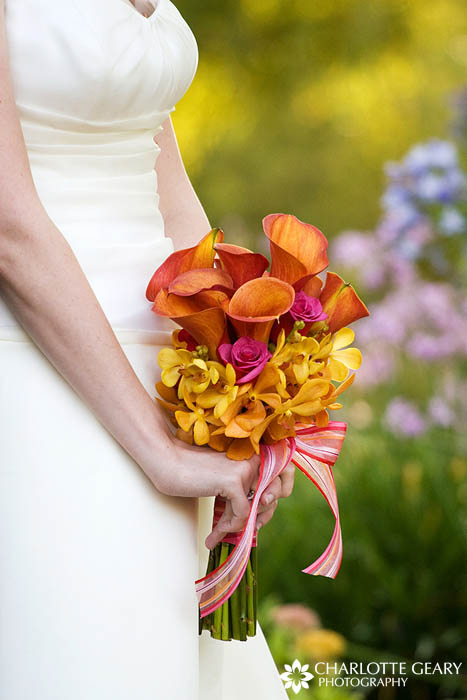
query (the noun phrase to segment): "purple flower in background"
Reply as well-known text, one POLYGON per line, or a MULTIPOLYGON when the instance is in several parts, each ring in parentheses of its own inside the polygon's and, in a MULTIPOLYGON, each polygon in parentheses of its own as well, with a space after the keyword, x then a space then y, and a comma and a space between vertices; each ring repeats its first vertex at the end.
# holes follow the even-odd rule
POLYGON ((294 302, 289 312, 295 321, 303 321, 307 323, 320 321, 328 318, 328 315, 322 311, 322 305, 318 298, 307 295, 303 290, 296 293, 294 302))
POLYGON ((371 317, 360 321, 358 332, 358 345, 365 358, 359 373, 359 384, 366 389, 398 381, 400 369, 418 364, 433 378, 431 393, 425 396, 426 416, 416 405, 398 395, 388 404, 384 421, 388 429, 398 436, 418 436, 434 425, 464 430, 467 413, 467 383, 462 385, 461 370, 455 360, 467 357, 467 298, 465 278, 465 265, 467 230, 467 178, 460 166, 455 144, 437 138, 426 143, 416 144, 400 161, 386 164, 387 186, 381 201, 384 214, 371 232, 345 231, 332 241, 332 259, 343 268, 351 268, 354 278, 368 290, 372 290, 371 317), (448 397, 442 383, 450 372, 453 376, 448 397))
POLYGON ((237 384, 245 383, 253 379, 258 376, 272 355, 269 351, 265 343, 243 336, 237 340, 234 344, 223 344, 219 346, 218 352, 224 364, 231 363, 234 368, 237 375, 237 384))
POLYGON ((439 222, 439 226, 442 233, 449 236, 450 235, 461 233, 466 229, 466 220, 458 210, 454 207, 445 207, 442 212, 439 222))
POLYGON ((396 397, 391 400, 387 407, 385 417, 385 423, 388 429, 397 436, 414 437, 419 436, 425 432, 427 428, 426 422, 414 404, 401 397, 396 397))
POLYGON ((429 416, 434 423, 443 427, 448 427, 454 424, 455 418, 454 413, 446 401, 442 397, 436 396, 431 398, 428 408, 429 416))
POLYGON ((447 169, 457 167, 458 163, 457 151, 454 145, 450 142, 438 139, 434 139, 424 144, 418 144, 411 148, 403 161, 404 171, 409 173, 416 174, 428 168, 434 168, 447 169))

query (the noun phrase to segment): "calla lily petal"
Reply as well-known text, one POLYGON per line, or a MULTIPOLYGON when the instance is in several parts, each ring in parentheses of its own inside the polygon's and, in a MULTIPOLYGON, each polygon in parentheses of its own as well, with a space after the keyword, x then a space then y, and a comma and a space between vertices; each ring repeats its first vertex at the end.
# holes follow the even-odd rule
POLYGON ((154 301, 160 289, 169 287, 172 281, 182 273, 193 269, 204 268, 208 268, 213 266, 215 254, 214 243, 223 241, 223 233, 221 229, 215 228, 210 231, 196 246, 178 251, 171 254, 154 273, 148 285, 146 292, 146 298, 151 301, 154 301))
POLYGON ((226 326, 225 314, 220 304, 229 298, 222 292, 210 290, 202 292, 190 297, 182 297, 172 294, 168 294, 165 289, 161 289, 157 295, 153 308, 154 312, 171 318, 189 333, 201 345, 206 345, 212 358, 217 358, 217 348, 224 337, 226 326))
POLYGON ((231 320, 239 337, 246 336, 268 343, 269 335, 272 324, 277 317, 287 312, 292 305, 296 294, 292 286, 281 280, 271 277, 262 277, 246 282, 236 291, 226 308, 227 314, 231 320))
POLYGON ((191 314, 197 313, 208 308, 217 307, 221 308, 223 302, 228 300, 227 295, 221 291, 207 290, 192 296, 182 297, 172 294, 168 294, 167 289, 161 289, 158 293, 155 299, 152 311, 158 315, 169 317, 173 319, 191 314))
POLYGON ((327 251, 327 240, 323 233, 313 226, 303 222, 293 215, 281 214, 270 214, 263 219, 263 229, 270 241, 271 257, 271 276, 281 279, 300 289, 312 277, 326 268, 328 264, 327 251))
POLYGON ((314 297, 319 298, 321 290, 323 285, 323 281, 318 277, 316 276, 309 279, 304 285, 302 289, 308 295, 314 297))
POLYGON ((233 282, 231 276, 223 270, 216 268, 200 268, 186 271, 182 273, 171 282, 168 288, 168 293, 180 296, 190 296, 207 289, 219 290, 231 295, 233 292, 233 282))
POLYGON ((324 311, 328 316, 327 322, 330 332, 333 333, 347 325, 361 318, 369 315, 369 311, 350 284, 345 283, 343 279, 338 275, 328 271, 325 284, 320 296, 320 300, 324 311))
POLYGON ((230 244, 218 243, 215 248, 224 270, 229 274, 233 281, 235 290, 248 281, 262 276, 269 266, 269 262, 266 257, 258 253, 254 253, 246 248, 230 244))

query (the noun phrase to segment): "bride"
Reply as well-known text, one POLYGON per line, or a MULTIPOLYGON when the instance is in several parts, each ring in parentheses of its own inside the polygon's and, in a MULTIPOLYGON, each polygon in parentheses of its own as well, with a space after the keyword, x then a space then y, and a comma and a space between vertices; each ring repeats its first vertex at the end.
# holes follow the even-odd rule
MULTIPOLYGON (((258 458, 236 463, 211 450, 191 447, 174 439, 154 400, 158 349, 169 342, 172 324, 155 317, 144 293, 152 273, 174 249, 194 245, 211 227, 183 166, 169 115, 194 78, 198 62, 197 44, 190 29, 171 0, 134 0, 0 0, 0 71, 2 90, 0 105, 0 415, 2 450, 0 469, 0 696, 6 700, 195 700, 286 697, 262 632, 247 642, 220 642, 198 634, 198 609, 193 580, 203 574, 208 552, 228 531, 241 530, 250 508, 246 495, 258 477, 258 458), (226 514, 212 532, 210 526, 213 498, 218 493, 227 499, 226 514)), ((294 468, 290 468, 267 489, 257 526, 269 522, 279 498, 291 494, 294 468)))

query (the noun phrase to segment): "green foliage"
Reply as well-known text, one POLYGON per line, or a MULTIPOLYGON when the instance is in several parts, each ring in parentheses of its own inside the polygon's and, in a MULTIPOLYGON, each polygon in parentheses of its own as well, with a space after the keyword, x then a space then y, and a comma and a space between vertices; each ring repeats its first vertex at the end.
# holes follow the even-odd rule
MULTIPOLYGON (((213 225, 222 226, 235 243, 258 247, 261 218, 269 212, 290 212, 322 229, 328 237, 346 229, 371 229, 380 217, 379 199, 384 185, 383 162, 400 158, 412 144, 448 135, 452 94, 465 83, 467 20, 463 0, 287 0, 231 0, 196 3, 180 0, 176 3, 197 37, 200 53, 199 71, 190 90, 177 106, 174 122, 187 169, 213 225)), ((419 439, 397 439, 385 431, 380 419, 389 398, 409 388, 414 399, 422 401, 430 392, 433 379, 422 366, 407 363, 394 386, 387 386, 362 397, 352 388, 354 405, 346 404, 350 430, 335 470, 344 539, 344 561, 335 581, 299 572, 321 553, 332 533, 333 518, 321 494, 298 472, 293 497, 281 501, 272 523, 260 532, 259 569, 260 598, 265 604, 261 621, 278 664, 291 663, 292 641, 268 622, 267 605, 273 600, 306 604, 318 612, 324 628, 338 632, 347 640, 347 655, 357 660, 384 658, 461 661, 467 659, 467 468, 465 439, 448 430, 434 430, 419 439)), ((438 695, 435 678, 430 686, 414 685, 405 697, 467 697, 467 688, 444 687, 438 695)), ((312 688, 301 695, 319 700, 346 700, 357 695, 344 690, 312 688)))
POLYGON ((320 227, 329 237, 345 228, 367 228, 375 224, 383 182, 381 163, 401 156, 412 143, 436 136, 444 136, 449 115, 449 94, 463 84, 467 60, 465 4, 460 0, 437 0, 429 4, 421 0, 331 0, 281 0, 208 2, 195 4, 180 0, 177 5, 197 37, 200 54, 199 71, 190 89, 178 105, 173 118, 187 167, 213 225, 221 225, 239 240, 254 245, 262 216, 275 210, 293 214, 320 227))
POLYGON ((293 497, 281 502, 275 517, 275 524, 261 532, 260 564, 260 597, 273 593, 285 602, 303 602, 318 611, 325 627, 336 630, 360 648, 355 657, 361 657, 361 648, 366 649, 368 658, 373 659, 375 653, 390 653, 399 658, 429 660, 465 660, 467 653, 467 527, 467 461, 455 455, 453 436, 444 430, 429 438, 399 441, 376 426, 363 432, 350 431, 335 470, 340 505, 345 555, 336 580, 308 576, 299 572, 322 552, 332 532, 332 518, 322 496, 298 473, 293 497))

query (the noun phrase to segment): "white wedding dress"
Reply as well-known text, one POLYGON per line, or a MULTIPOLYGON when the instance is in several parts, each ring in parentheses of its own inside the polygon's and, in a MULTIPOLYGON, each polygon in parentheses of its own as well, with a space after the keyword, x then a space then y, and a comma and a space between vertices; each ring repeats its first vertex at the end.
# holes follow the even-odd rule
MULTIPOLYGON (((198 637, 198 608, 193 581, 204 573, 208 553, 203 542, 210 529, 212 499, 173 498, 161 495, 25 333, 0 298, 0 421, 1 429, 0 496, 0 694, 1 700, 250 700, 287 698, 261 630, 246 643, 214 641, 205 633, 198 637)), ((153 271, 173 250, 172 241, 164 236, 164 223, 158 207, 157 180, 154 166, 159 150, 152 139, 193 80, 199 55, 194 35, 171 0, 161 0, 148 18, 127 0, 6 0, 6 30, 16 101, 36 187, 47 212, 70 243, 135 372, 152 397, 158 376, 157 356, 160 346, 170 343, 171 324, 155 317, 144 294, 153 271)), ((70 289, 70 324, 74 316, 70 289)))
MULTIPOLYGON (((213 641, 206 632, 199 638, 194 580, 203 574, 208 554, 203 542, 210 529, 212 499, 184 499, 162 496, 26 334, 0 298, 0 699, 15 700, 277 700, 287 698, 262 632, 245 643, 213 641)), ((152 397, 158 376, 157 357, 159 346, 170 343, 171 322, 163 322, 152 313, 144 291, 153 272, 173 249, 172 241, 164 236, 164 223, 158 207, 157 180, 154 165, 159 150, 152 139, 192 81, 197 67, 197 44, 190 29, 171 0, 159 0, 154 12, 146 18, 129 0, 6 0, 6 30, 16 101, 36 187, 47 212, 70 243, 135 372, 152 397)), ((70 323, 74 314, 70 289, 70 323)))

